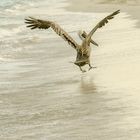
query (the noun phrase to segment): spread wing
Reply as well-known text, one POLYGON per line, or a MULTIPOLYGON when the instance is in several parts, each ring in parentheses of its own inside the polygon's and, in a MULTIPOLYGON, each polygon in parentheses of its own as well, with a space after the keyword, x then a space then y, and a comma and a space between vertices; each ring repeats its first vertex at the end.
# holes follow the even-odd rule
POLYGON ((103 19, 95 26, 87 36, 85 40, 83 41, 86 42, 89 44, 92 36, 93 34, 97 29, 102 27, 106 25, 104 24, 107 24, 109 20, 113 19, 115 15, 119 14, 120 12, 120 10, 118 10, 114 12, 103 19))
POLYGON ((54 31, 66 41, 67 41, 69 45, 70 45, 77 50, 78 48, 79 50, 79 46, 73 39, 69 34, 68 36, 68 33, 63 30, 59 25, 51 21, 48 21, 37 19, 30 17, 26 19, 25 18, 25 23, 30 24, 26 27, 30 27, 32 29, 37 29, 35 28, 42 29, 47 29, 51 27, 54 31))

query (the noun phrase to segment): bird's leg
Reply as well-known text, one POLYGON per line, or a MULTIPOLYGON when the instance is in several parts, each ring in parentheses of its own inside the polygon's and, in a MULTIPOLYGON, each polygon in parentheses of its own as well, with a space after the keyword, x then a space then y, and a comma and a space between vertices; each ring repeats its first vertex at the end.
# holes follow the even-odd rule
POLYGON ((90 63, 89 65, 89 70, 94 69, 92 68, 96 68, 97 67, 92 67, 90 63))
POLYGON ((84 70, 79 66, 80 69, 83 73, 87 71, 84 70))

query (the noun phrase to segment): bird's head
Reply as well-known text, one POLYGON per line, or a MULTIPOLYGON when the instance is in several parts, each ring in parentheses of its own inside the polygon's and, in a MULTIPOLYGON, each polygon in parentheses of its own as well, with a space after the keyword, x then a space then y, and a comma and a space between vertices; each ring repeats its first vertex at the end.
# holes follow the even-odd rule
MULTIPOLYGON (((86 38, 88 34, 84 31, 83 30, 79 30, 78 33, 79 36, 82 41, 86 38)), ((99 46, 96 42, 91 39, 90 43, 91 43, 96 46, 99 46)))
POLYGON ((82 36, 84 32, 83 30, 79 30, 78 33, 79 36, 81 40, 84 40, 84 37, 82 36))

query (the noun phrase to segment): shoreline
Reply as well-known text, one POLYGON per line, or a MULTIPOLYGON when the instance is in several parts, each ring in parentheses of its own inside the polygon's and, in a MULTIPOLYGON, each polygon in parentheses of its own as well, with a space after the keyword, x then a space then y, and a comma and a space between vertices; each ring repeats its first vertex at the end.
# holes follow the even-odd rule
POLYGON ((138 5, 133 5, 121 4, 123 5, 119 4, 114 4, 102 3, 100 4, 94 1, 88 0, 86 2, 83 0, 72 0, 68 3, 70 4, 66 7, 66 10, 73 12, 94 12, 99 13, 108 12, 112 12, 119 9, 122 11, 120 12, 125 12, 129 14, 131 19, 138 20, 136 27, 140 28, 140 14, 138 12, 140 8, 140 5, 136 6, 138 5), (80 2, 80 6, 79 4, 80 2))

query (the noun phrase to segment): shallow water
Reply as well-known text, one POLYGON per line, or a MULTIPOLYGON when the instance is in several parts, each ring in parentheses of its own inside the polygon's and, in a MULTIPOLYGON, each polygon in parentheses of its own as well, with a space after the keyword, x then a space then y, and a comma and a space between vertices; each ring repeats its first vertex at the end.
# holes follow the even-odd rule
POLYGON ((57 7, 54 0, 45 4, 32 2, 24 7, 4 9, 3 15, 3 19, 0 25, 1 34, 0 61, 0 111, 0 140, 7 140, 70 140, 107 140, 111 139, 120 140, 140 140, 140 86, 139 72, 140 70, 140 42, 139 38, 140 34, 140 30, 135 28, 137 21, 129 19, 129 15, 122 13, 119 15, 101 30, 97 31, 94 37, 100 46, 97 48, 93 46, 91 60, 93 65, 98 67, 86 73, 80 73, 79 68, 68 62, 75 60, 76 52, 69 46, 51 30, 45 31, 36 30, 32 31, 25 27, 23 19, 29 15, 42 18, 53 20, 57 22, 80 43, 77 35, 77 31, 82 28, 88 31, 103 17, 109 13, 77 13, 65 12, 62 8, 66 3, 59 1, 57 7))

